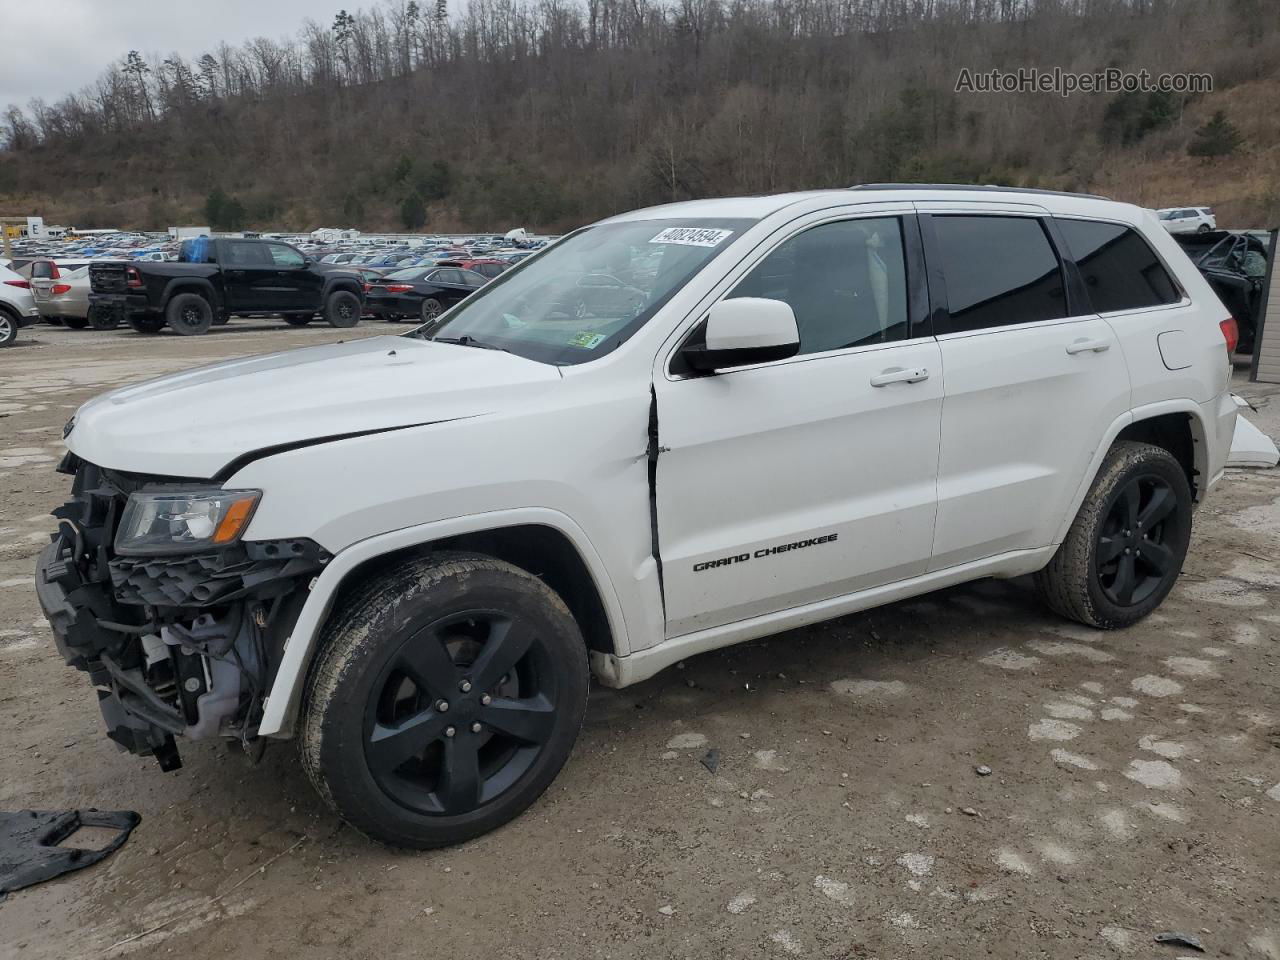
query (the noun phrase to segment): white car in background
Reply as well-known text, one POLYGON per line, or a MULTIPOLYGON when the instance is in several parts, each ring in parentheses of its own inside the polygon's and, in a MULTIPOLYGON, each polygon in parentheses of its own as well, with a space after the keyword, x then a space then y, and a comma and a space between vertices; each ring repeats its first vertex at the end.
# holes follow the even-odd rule
POLYGON ((0 266, 0 348, 11 346, 16 341, 18 331, 21 327, 35 322, 38 318, 38 311, 27 279, 7 267, 0 266))
POLYGON ((1186 207, 1182 208, 1164 208, 1156 211, 1158 219, 1167 231, 1172 234, 1206 232, 1217 229, 1216 219, 1211 207, 1186 207))

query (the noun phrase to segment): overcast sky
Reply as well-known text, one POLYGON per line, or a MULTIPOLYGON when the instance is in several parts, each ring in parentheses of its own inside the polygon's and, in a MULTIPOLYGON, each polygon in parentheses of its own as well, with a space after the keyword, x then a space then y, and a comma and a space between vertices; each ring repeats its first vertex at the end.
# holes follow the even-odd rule
POLYGON ((162 57, 174 52, 188 58, 213 48, 222 40, 235 44, 260 35, 275 39, 293 35, 306 17, 329 23, 339 8, 354 10, 369 6, 360 0, 169 0, 0 0, 0 110, 14 103, 24 106, 33 96, 53 101, 94 81, 105 68, 132 49, 162 57))

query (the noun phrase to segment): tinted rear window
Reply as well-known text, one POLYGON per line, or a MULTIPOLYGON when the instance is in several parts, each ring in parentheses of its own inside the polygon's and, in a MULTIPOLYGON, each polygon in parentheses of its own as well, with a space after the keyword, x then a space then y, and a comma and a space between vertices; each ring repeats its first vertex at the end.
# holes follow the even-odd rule
POLYGON ((1062 318, 1066 315, 1064 288, 1059 261, 1039 220, 1031 217, 935 215, 932 219, 946 285, 952 331, 967 331, 1062 318))
POLYGON ((1100 313, 1138 309, 1177 302, 1181 296, 1180 291, 1149 245, 1136 231, 1123 225, 1093 221, 1059 219, 1057 222, 1072 256, 1076 261, 1095 311, 1100 313))

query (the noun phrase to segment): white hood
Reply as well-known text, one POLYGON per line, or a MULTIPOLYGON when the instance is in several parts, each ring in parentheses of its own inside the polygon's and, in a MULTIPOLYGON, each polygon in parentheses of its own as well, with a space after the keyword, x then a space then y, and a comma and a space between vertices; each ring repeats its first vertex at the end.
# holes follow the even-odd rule
POLYGON ((105 394, 81 406, 67 442, 73 453, 92 464, 124 471, 178 477, 211 478, 235 459, 251 453, 313 440, 485 415, 516 404, 562 379, 557 368, 499 351, 424 341, 413 338, 383 336, 230 361, 144 382, 105 394))

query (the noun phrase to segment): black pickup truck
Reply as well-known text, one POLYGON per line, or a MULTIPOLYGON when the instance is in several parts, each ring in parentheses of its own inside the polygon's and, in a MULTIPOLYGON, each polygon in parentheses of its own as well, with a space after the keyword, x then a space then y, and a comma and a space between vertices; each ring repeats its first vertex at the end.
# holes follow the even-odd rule
POLYGON ((157 333, 166 325, 182 335, 197 335, 237 314, 279 314, 292 325, 306 325, 319 313, 333 327, 352 327, 360 320, 364 285, 359 274, 336 265, 319 263, 288 244, 273 240, 228 238, 202 239, 184 244, 183 258, 176 262, 103 262, 90 265, 90 312, 122 320, 141 333, 157 333))

